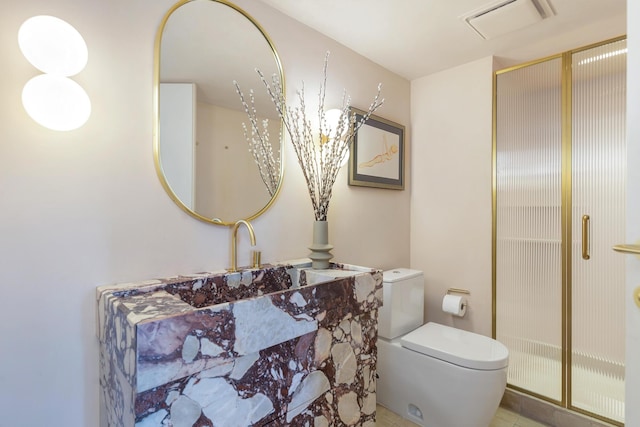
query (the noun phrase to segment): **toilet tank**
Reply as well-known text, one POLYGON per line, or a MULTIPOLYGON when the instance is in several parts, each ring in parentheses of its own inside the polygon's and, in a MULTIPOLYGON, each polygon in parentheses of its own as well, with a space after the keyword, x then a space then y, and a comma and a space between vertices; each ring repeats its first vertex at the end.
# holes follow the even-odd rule
POLYGON ((383 272, 383 306, 379 309, 378 334, 381 338, 392 339, 412 331, 423 324, 424 296, 424 276, 422 271, 401 268, 397 268, 383 272))

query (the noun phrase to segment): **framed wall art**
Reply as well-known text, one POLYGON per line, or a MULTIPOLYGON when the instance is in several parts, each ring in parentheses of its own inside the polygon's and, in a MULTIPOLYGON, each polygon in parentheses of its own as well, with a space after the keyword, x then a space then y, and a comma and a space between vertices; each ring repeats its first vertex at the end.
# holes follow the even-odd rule
MULTIPOLYGON (((353 139, 350 152, 348 185, 400 190, 404 190, 404 177, 405 127, 401 125, 371 114, 369 119, 359 128, 353 139)), ((351 108, 352 113, 356 115, 356 123, 361 120, 365 112, 355 108, 351 108)))

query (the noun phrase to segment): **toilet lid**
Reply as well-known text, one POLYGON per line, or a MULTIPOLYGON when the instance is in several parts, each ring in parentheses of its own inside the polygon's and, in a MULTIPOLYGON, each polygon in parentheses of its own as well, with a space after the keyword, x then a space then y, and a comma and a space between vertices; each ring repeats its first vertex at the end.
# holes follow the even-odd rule
POLYGON ((502 343, 485 336, 436 323, 430 322, 401 337, 401 345, 406 348, 464 367, 481 370, 494 370, 506 367, 508 363, 508 350, 502 343))

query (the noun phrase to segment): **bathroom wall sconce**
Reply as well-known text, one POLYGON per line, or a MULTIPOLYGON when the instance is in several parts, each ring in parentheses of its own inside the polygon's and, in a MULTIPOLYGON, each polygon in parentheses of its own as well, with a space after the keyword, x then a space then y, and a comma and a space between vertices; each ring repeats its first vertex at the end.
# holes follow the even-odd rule
POLYGON ((21 26, 18 32, 18 41, 20 49, 25 57, 35 68, 44 73, 33 78, 25 84, 22 94, 22 103, 29 116, 39 124, 52 130, 65 131, 76 129, 85 124, 91 113, 91 104, 88 94, 79 84, 69 78, 83 70, 88 60, 88 49, 83 37, 72 25, 61 19, 51 16, 42 15, 29 18, 21 26))

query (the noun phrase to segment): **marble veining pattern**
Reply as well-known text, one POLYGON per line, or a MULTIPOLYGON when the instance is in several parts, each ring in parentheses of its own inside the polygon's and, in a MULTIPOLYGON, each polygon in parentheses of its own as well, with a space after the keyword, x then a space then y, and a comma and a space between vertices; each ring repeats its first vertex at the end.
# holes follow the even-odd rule
POLYGON ((137 286, 133 284, 106 286, 98 289, 99 336, 101 345, 101 386, 105 409, 106 426, 239 426, 375 426, 375 390, 377 311, 382 302, 382 272, 344 264, 333 264, 330 270, 315 271, 285 263, 264 268, 233 273, 222 272, 149 281, 137 286))

